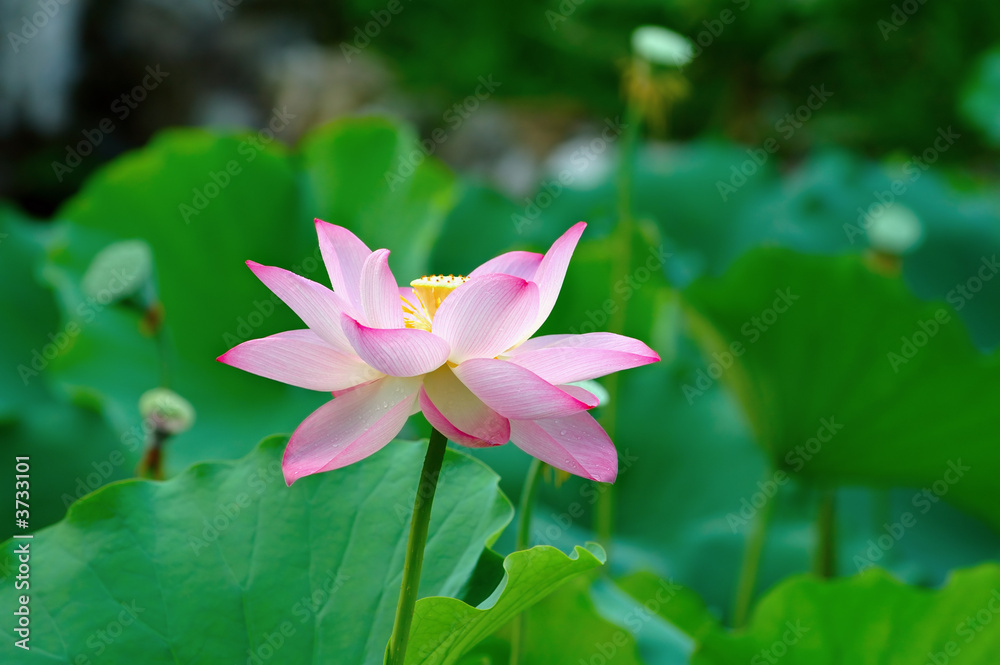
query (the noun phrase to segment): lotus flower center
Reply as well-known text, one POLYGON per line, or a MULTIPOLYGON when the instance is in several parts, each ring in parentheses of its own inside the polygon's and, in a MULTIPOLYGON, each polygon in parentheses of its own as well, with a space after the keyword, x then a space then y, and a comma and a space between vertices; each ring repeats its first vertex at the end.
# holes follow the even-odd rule
POLYGON ((418 328, 430 331, 433 318, 437 310, 443 301, 454 289, 468 281, 469 277, 458 275, 432 275, 413 280, 410 284, 417 298, 422 306, 422 312, 402 295, 405 324, 409 328, 418 328))

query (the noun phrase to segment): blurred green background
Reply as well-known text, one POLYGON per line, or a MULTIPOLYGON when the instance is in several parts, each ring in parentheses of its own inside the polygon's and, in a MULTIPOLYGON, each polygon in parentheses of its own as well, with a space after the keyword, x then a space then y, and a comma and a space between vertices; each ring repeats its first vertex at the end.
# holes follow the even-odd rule
MULTIPOLYGON (((544 333, 614 331, 643 339, 663 361, 602 381, 612 397, 598 412, 621 452, 621 473, 613 491, 579 480, 545 483, 534 518, 533 541, 564 549, 597 538, 609 549, 608 576, 568 586, 531 612, 524 662, 598 663, 604 636, 628 632, 619 663, 743 663, 780 638, 783 622, 818 612, 809 650, 787 662, 925 662, 986 599, 957 609, 949 598, 998 589, 1000 441, 1000 279, 1000 172, 1000 7, 982 4, 973 11, 945 3, 720 0, 661 2, 587 0, 539 3, 190 1, 177 3, 79 1, 45 12, 37 2, 9 2, 0 11, 7 43, 0 52, 0 309, 0 449, 33 459, 33 529, 56 523, 73 501, 113 481, 133 476, 148 441, 138 398, 151 387, 168 386, 193 404, 197 421, 164 447, 168 478, 199 461, 243 458, 265 435, 289 432, 327 397, 246 375, 214 361, 235 343, 300 325, 243 266, 247 258, 324 281, 312 218, 351 227, 370 247, 388 247, 401 284, 426 273, 461 273, 511 248, 541 251, 578 219, 589 223, 544 333), (635 27, 668 26, 694 43, 692 62, 678 69, 645 60, 631 48, 635 27), (683 599, 636 628, 627 619, 663 578, 684 586, 683 599), (131 255, 94 262, 103 250, 135 240, 131 255), (579 654, 564 644, 547 656, 558 633, 578 636, 579 654), (877 660, 879 652, 911 660, 877 660)), ((516 503, 530 459, 512 446, 473 453, 501 475, 500 488, 516 503)), ((951 662, 986 663, 1000 630, 979 620, 988 633, 951 662)), ((502 663, 508 638, 503 630, 475 656, 502 663)), ((427 423, 416 417, 403 434, 426 436, 427 423)), ((514 549, 510 528, 495 549, 514 549)))

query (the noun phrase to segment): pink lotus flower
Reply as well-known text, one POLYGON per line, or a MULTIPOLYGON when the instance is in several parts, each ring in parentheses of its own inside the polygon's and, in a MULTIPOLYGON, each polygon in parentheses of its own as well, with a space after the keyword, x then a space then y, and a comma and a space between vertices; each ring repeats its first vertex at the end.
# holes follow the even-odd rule
POLYGON ((309 326, 242 343, 220 356, 217 360, 258 375, 308 389, 332 392, 335 398, 313 412, 292 434, 282 461, 287 484, 307 475, 347 466, 377 452, 398 434, 409 416, 421 410, 432 425, 453 442, 470 447, 498 446, 510 441, 529 454, 557 468, 597 481, 613 482, 617 474, 617 455, 612 441, 587 410, 598 404, 593 393, 567 384, 658 361, 660 357, 641 341, 610 333, 532 337, 552 311, 573 252, 586 224, 574 224, 544 255, 517 250, 497 257, 476 268, 468 277, 434 276, 414 280, 409 287, 399 287, 388 265, 389 250, 372 251, 349 230, 316 219, 319 244, 334 290, 284 270, 247 261, 250 269, 309 326))

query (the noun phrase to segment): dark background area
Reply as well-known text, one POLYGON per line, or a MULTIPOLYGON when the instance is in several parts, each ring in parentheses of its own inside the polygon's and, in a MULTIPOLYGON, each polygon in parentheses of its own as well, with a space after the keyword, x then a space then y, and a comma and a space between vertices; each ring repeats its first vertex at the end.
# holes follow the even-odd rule
POLYGON ((344 114, 385 111, 404 116, 428 131, 440 124, 443 112, 474 90, 479 76, 491 75, 501 84, 494 98, 499 116, 470 127, 463 146, 444 149, 445 159, 459 166, 476 165, 485 151, 518 150, 539 161, 584 120, 620 112, 620 74, 629 53, 630 30, 643 23, 664 24, 693 39, 697 56, 686 70, 693 94, 675 109, 670 128, 673 138, 718 137, 755 145, 773 133, 774 120, 803 103, 813 85, 824 85, 834 95, 821 116, 792 138, 783 155, 788 162, 817 146, 840 146, 873 158, 923 151, 938 127, 953 126, 966 139, 942 158, 944 163, 964 163, 972 175, 993 172, 995 151, 979 129, 990 122, 969 100, 983 75, 981 62, 1000 25, 1000 6, 980 2, 973 11, 946 3, 794 2, 660 2, 462 3, 445 0, 401 1, 395 16, 380 2, 290 2, 194 0, 179 3, 74 0, 60 8, 38 35, 16 46, 9 33, 28 34, 21 18, 39 9, 35 2, 5 2, 0 128, 0 195, 41 216, 49 215, 95 169, 122 152, 143 145, 158 130, 171 126, 252 127, 263 125, 274 105, 286 105, 296 116, 294 131, 281 137, 291 143, 308 128, 344 114), (114 128, 76 170, 59 178, 51 166, 105 118, 113 119, 114 128), (144 78, 146 66, 158 66, 170 76, 123 118, 111 106, 144 78))

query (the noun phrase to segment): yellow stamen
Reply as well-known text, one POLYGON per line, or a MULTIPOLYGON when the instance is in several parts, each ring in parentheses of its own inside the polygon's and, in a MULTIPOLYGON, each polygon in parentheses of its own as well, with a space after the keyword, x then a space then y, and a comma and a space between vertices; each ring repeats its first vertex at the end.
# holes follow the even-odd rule
POLYGON ((436 311, 442 302, 454 289, 468 281, 469 277, 450 275, 446 276, 440 275, 432 275, 413 280, 410 285, 426 311, 428 317, 432 320, 436 311))
POLYGON ((431 323, 430 319, 424 316, 422 307, 416 305, 404 296, 400 295, 401 299, 403 303, 402 307, 404 315, 404 324, 406 328, 413 328, 431 331, 431 323))

